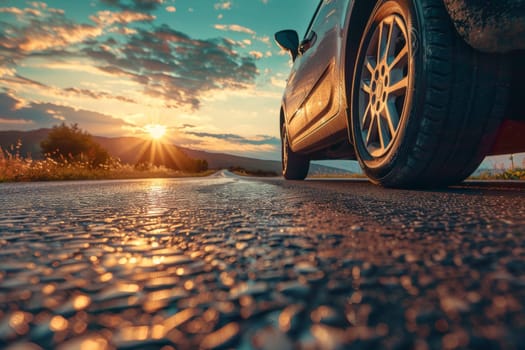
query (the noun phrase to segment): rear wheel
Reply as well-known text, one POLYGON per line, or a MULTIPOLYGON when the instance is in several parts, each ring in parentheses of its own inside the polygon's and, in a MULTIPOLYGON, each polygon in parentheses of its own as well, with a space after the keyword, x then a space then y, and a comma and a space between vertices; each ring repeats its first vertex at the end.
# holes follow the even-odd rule
POLYGON ((461 181, 476 169, 492 145, 503 114, 507 91, 508 73, 502 57, 476 52, 465 44, 456 33, 441 0, 384 0, 378 4, 371 15, 362 37, 355 68, 351 96, 352 111, 351 116, 352 135, 358 159, 365 172, 373 182, 392 187, 440 186, 461 181))
POLYGON ((304 180, 308 173, 310 160, 307 156, 301 155, 292 151, 289 143, 285 123, 281 127, 281 137, 282 173, 285 179, 290 180, 304 180))

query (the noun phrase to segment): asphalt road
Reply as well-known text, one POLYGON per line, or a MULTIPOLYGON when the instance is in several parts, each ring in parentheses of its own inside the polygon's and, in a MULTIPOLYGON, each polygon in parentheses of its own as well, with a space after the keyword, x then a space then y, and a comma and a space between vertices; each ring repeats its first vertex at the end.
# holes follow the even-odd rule
POLYGON ((525 343, 525 183, 472 183, 444 190, 426 191, 386 190, 363 181, 314 180, 303 182, 286 182, 280 179, 243 179, 224 172, 210 178, 118 181, 0 184, 0 348, 15 349, 191 349, 195 348, 284 349, 453 349, 460 348, 499 349, 524 349, 525 343))

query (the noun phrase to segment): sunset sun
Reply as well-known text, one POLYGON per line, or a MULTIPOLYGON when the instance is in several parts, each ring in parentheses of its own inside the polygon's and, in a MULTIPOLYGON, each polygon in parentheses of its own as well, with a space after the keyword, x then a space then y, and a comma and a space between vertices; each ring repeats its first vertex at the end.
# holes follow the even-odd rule
POLYGON ((150 137, 155 140, 159 140, 160 139, 165 135, 166 131, 166 126, 162 125, 156 124, 154 125, 149 125, 145 127, 146 131, 148 132, 150 137))

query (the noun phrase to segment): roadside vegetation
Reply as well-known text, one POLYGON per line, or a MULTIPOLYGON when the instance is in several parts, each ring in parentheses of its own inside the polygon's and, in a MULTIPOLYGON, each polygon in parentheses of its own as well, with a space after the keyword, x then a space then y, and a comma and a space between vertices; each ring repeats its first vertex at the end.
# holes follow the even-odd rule
POLYGON ((54 127, 45 140, 41 143, 44 159, 36 160, 20 154, 22 143, 21 141, 7 149, 0 148, 0 182, 45 181, 78 180, 123 179, 206 176, 214 172, 206 169, 193 172, 189 171, 175 170, 162 165, 154 165, 145 161, 135 165, 123 164, 117 159, 112 158, 107 151, 94 141, 90 135, 82 130, 75 124, 68 126, 63 124, 54 127))
POLYGON ((264 177, 275 177, 279 176, 279 174, 273 171, 257 170, 248 170, 241 167, 230 167, 228 170, 231 172, 236 174, 240 176, 264 177))
POLYGON ((96 167, 92 167, 89 161, 81 160, 73 160, 66 158, 53 159, 52 157, 47 157, 42 160, 36 160, 26 157, 22 157, 16 152, 17 146, 14 146, 12 150, 4 150, 0 149, 0 182, 56 181, 73 180, 129 179, 150 178, 163 178, 197 176, 207 176, 215 171, 210 170, 194 173, 185 172, 178 170, 169 169, 163 166, 156 166, 149 164, 142 164, 138 166, 127 164, 123 164, 116 160, 112 159, 96 167))
POLYGON ((469 177, 470 179, 479 180, 525 180, 525 168, 517 168, 513 169, 508 169, 503 172, 495 174, 488 172, 482 173, 476 176, 469 177))

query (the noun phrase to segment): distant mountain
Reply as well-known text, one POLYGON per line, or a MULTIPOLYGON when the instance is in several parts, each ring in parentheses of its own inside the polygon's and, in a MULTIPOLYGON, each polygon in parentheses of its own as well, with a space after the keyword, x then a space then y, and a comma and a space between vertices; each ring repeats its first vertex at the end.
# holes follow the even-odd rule
POLYGON ((113 138, 93 136, 94 141, 98 143, 109 152, 112 157, 119 158, 121 162, 131 164, 150 163, 156 165, 162 165, 174 169, 178 169, 192 171, 198 171, 204 169, 202 161, 194 158, 182 151, 179 147, 170 144, 160 143, 133 137, 121 137, 113 138))
MULTIPOLYGON (((260 170, 265 171, 270 171, 279 174, 281 173, 282 166, 280 161, 264 160, 233 155, 221 153, 214 153, 190 149, 179 147, 179 149, 193 158, 206 160, 208 162, 209 168, 218 169, 225 169, 237 166, 250 171, 256 171, 260 170)), ((309 175, 322 174, 341 175, 354 173, 354 172, 339 168, 312 163, 311 162, 309 175)))
POLYGON ((227 169, 233 167, 240 167, 250 171, 255 171, 259 170, 266 171, 272 171, 278 173, 281 171, 281 163, 277 161, 267 160, 263 160, 221 153, 215 153, 196 150, 181 147, 180 149, 189 156, 196 159, 202 159, 207 161, 209 168, 216 169, 227 169))
POLYGON ((34 159, 43 159, 43 157, 40 146, 41 141, 46 138, 51 129, 37 129, 39 130, 27 131, 0 131, 0 147, 4 150, 14 155, 16 152, 16 146, 19 140, 22 142, 18 151, 21 156, 26 157, 30 156, 34 159))
MULTIPOLYGON (((281 162, 277 161, 257 159, 221 153, 214 153, 190 149, 168 144, 161 144, 135 137, 117 137, 113 138, 107 137, 93 136, 93 139, 109 152, 112 157, 119 158, 123 163, 134 164, 147 161, 157 164, 164 164, 176 168, 187 168, 193 160, 206 160, 210 169, 222 169, 236 167, 244 168, 249 171, 260 171, 281 173, 281 162)), ((34 159, 43 159, 39 143, 46 138, 51 129, 41 129, 32 131, 0 131, 0 147, 12 153, 11 146, 15 146, 19 140, 22 142, 19 151, 21 156, 30 156, 34 159)), ((352 172, 343 169, 311 163, 310 174, 347 174, 352 172)))

